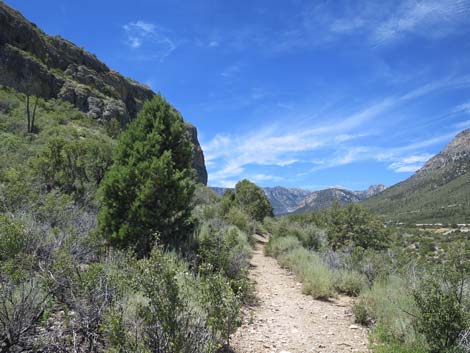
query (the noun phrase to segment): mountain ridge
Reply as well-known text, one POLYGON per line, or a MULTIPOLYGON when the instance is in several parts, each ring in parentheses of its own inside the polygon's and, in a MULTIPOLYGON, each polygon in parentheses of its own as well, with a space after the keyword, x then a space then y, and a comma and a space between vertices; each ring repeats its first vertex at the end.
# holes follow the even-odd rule
POLYGON ((407 179, 392 186, 380 194, 365 200, 363 204, 374 211, 383 215, 390 221, 417 223, 470 223, 470 173, 470 128, 456 135, 443 150, 429 160, 417 172, 407 179))
MULTIPOLYGON (((279 186, 262 188, 272 205, 275 215, 280 215, 293 213, 297 214, 304 213, 313 212, 323 208, 327 208, 332 206, 334 201, 337 201, 343 205, 350 203, 357 203, 386 189, 384 185, 379 184, 370 186, 367 190, 359 191, 353 191, 337 187, 313 191, 300 188, 292 188, 279 186)), ((221 196, 229 188, 211 187, 212 190, 221 196)))

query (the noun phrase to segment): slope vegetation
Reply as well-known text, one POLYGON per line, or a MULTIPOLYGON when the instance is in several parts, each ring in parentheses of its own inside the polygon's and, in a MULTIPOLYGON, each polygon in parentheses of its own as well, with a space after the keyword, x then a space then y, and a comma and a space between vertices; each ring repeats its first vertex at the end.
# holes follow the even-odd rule
POLYGON ((470 130, 465 130, 456 136, 444 150, 427 162, 425 166, 408 179, 391 187, 380 194, 365 201, 364 205, 394 221, 421 223, 470 223, 470 130))

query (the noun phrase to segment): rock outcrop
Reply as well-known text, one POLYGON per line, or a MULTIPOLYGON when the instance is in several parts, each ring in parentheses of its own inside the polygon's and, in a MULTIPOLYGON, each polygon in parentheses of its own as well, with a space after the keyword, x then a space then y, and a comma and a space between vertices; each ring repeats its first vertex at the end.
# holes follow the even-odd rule
MULTIPOLYGON (((470 129, 466 129, 455 136, 455 138, 438 154, 425 163, 425 164, 419 171, 418 169, 417 175, 431 173, 444 168, 447 166, 456 164, 463 161, 467 164, 470 159, 470 129)), ((468 170, 463 170, 460 174, 464 173, 468 170)))
MULTIPOLYGON (((136 116, 146 100, 152 98, 155 94, 150 88, 130 79, 126 78, 109 68, 94 55, 59 36, 50 36, 41 31, 37 26, 26 19, 18 12, 8 6, 4 2, 0 2, 0 85, 11 87, 21 92, 47 99, 54 98, 69 102, 85 113, 90 117, 102 122, 117 121, 123 127, 136 116)), ((207 176, 202 149, 197 139, 197 132, 195 127, 188 124, 188 132, 191 136, 194 146, 194 166, 198 173, 200 182, 207 184, 207 176)))
POLYGON ((196 171, 198 178, 199 182, 207 186, 208 178, 208 174, 205 165, 204 155, 198 139, 197 130, 195 126, 191 124, 187 123, 188 127, 188 131, 190 135, 191 140, 193 144, 193 167, 196 171))

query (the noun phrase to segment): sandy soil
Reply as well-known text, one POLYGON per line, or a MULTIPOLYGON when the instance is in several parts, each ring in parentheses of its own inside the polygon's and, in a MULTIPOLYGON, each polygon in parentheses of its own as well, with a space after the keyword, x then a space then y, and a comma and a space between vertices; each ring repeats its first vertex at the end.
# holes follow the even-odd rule
POLYGON ((341 297, 330 302, 318 301, 301 293, 302 285, 296 281, 295 276, 280 267, 275 259, 263 256, 263 245, 259 244, 253 256, 250 277, 256 284, 257 305, 246 309, 244 323, 234 335, 232 339, 231 345, 236 353, 305 353, 309 352, 324 353, 367 352, 367 330, 354 323, 351 307, 352 303, 351 298, 341 297))

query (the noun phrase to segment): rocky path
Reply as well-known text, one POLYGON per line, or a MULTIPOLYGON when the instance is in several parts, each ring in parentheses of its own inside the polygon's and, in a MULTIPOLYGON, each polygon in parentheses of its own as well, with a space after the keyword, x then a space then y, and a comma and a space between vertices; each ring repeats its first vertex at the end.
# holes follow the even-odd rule
POLYGON ((256 284, 256 292, 259 302, 256 306, 247 309, 243 325, 232 338, 232 347, 236 353, 328 353, 367 352, 367 330, 354 324, 351 309, 351 299, 343 297, 330 302, 318 301, 301 293, 301 284, 297 282, 294 276, 280 267, 275 259, 263 256, 263 245, 258 245, 252 260, 251 278, 256 284))

